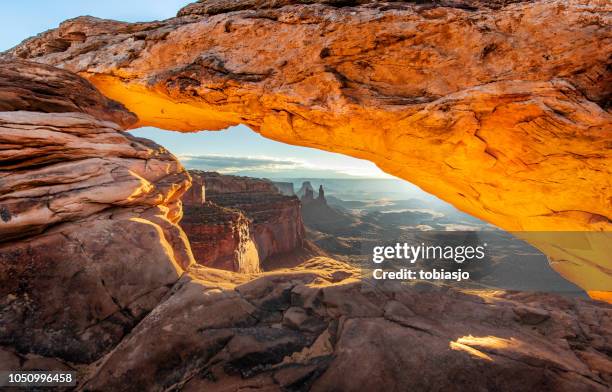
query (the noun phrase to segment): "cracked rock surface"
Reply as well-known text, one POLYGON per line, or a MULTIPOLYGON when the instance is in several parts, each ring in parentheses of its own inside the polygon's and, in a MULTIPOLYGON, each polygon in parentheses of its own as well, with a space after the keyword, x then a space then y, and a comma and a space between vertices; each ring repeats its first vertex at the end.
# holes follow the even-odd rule
POLYGON ((89 369, 80 389, 95 391, 111 390, 126 391, 148 390, 217 391, 257 390, 274 391, 403 391, 407 390, 604 391, 611 387, 610 332, 612 309, 609 305, 542 294, 514 294, 498 292, 464 293, 427 284, 405 285, 379 285, 358 278, 359 272, 345 264, 324 258, 315 258, 295 268, 250 276, 196 266, 175 285, 170 296, 155 309, 109 354, 89 369))
MULTIPOLYGON (((181 10, 178 17, 163 21, 134 24, 84 17, 68 20, 58 28, 34 37, 5 53, 4 57, 25 58, 75 71, 139 116, 138 124, 185 131, 225 128, 242 122, 266 137, 288 143, 328 150, 375 162, 384 171, 405 179, 469 213, 509 231, 611 231, 610 143, 612 136, 610 101, 612 90, 610 21, 611 5, 606 0, 457 1, 301 1, 217 0, 194 3, 181 10)), ((609 291, 612 284, 610 261, 602 250, 590 256, 568 249, 563 241, 531 242, 556 260, 552 267, 588 291, 609 291), (553 257, 554 249, 564 249, 562 258, 553 257)))

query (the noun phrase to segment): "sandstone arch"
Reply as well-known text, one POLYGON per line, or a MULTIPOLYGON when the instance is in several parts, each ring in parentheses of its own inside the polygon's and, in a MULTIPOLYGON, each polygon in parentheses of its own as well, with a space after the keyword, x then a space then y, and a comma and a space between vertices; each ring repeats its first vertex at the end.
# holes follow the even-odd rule
MULTIPOLYGON (((410 181, 467 212, 510 231, 567 231, 606 232, 611 230, 610 144, 612 140, 610 97, 612 91, 610 19, 610 4, 602 0, 548 0, 488 4, 465 0, 430 6, 407 2, 385 3, 373 1, 344 2, 340 8, 332 4, 292 4, 298 2, 234 2, 230 8, 222 1, 191 5, 180 12, 181 16, 164 21, 133 24, 83 17, 64 22, 59 28, 28 40, 5 54, 63 67, 87 78, 106 95, 121 102, 140 117, 137 126, 148 125, 182 131, 223 128, 240 122, 274 140, 343 153, 375 162, 387 172, 410 181)), ((578 253, 551 239, 531 240, 561 262, 554 265, 563 275, 590 291, 605 291, 612 287, 611 263, 604 243, 599 243, 599 252, 578 253)), ((601 241, 599 237, 586 237, 586 241, 601 241)))

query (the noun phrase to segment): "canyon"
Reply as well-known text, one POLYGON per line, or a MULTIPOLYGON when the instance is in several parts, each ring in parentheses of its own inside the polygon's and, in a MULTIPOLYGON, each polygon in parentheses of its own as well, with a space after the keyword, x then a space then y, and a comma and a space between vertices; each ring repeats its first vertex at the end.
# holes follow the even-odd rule
MULTIPOLYGON (((133 137, 126 130, 145 125, 184 131, 219 129, 242 122, 268 138, 369 159, 388 172, 411 181, 469 213, 508 230, 582 231, 587 244, 595 232, 610 232, 610 38, 608 2, 595 0, 552 0, 510 1, 451 0, 436 2, 210 0, 191 4, 170 20, 131 24, 87 17, 75 18, 0 55, 0 369, 76 370, 79 391, 256 390, 274 391, 391 390, 607 391, 612 387, 612 306, 606 302, 541 293, 494 290, 466 290, 424 283, 373 283, 352 265, 318 255, 294 264, 267 270, 265 259, 301 241, 297 198, 282 195, 267 181, 224 179, 212 174, 189 173, 168 150, 146 139, 133 137), (221 269, 207 265, 211 237, 225 234, 193 228, 201 211, 235 224, 248 240, 227 245, 246 257, 221 261, 221 269), (257 248, 259 267, 249 256, 257 248)), ((597 298, 610 298, 610 259, 604 242, 577 246, 550 238, 530 240, 548 254, 557 270, 597 298)))
POLYGON ((260 179, 225 175, 213 172, 191 171, 191 176, 198 190, 199 197, 194 197, 190 191, 183 197, 184 215, 181 224, 187 235, 196 260, 200 264, 237 272, 262 272, 266 260, 275 257, 300 259, 299 253, 308 252, 304 243, 304 230, 300 203, 296 197, 283 195, 273 182, 260 179))
MULTIPOLYGON (((414 198, 415 192, 397 193, 398 180, 389 180, 389 187, 384 180, 358 180, 344 179, 340 181, 315 180, 303 182, 302 213, 306 231, 306 238, 333 258, 364 269, 369 274, 375 274, 372 265, 378 248, 386 246, 395 249, 398 244, 418 247, 424 245, 445 248, 455 246, 463 249, 469 246, 481 249, 483 245, 488 249, 477 263, 465 262, 450 264, 444 261, 424 258, 408 265, 401 258, 393 257, 394 261, 384 263, 384 268, 396 270, 408 269, 416 272, 440 269, 455 271, 459 269, 470 274, 470 279, 459 284, 450 283, 459 289, 538 291, 576 297, 584 297, 584 291, 564 279, 552 269, 546 256, 518 237, 458 211, 451 206, 429 197, 414 198), (326 183, 331 192, 324 192, 321 182, 326 183), (320 192, 313 192, 317 186, 320 192)), ((568 244, 576 240, 573 233, 566 233, 565 238, 568 244)))

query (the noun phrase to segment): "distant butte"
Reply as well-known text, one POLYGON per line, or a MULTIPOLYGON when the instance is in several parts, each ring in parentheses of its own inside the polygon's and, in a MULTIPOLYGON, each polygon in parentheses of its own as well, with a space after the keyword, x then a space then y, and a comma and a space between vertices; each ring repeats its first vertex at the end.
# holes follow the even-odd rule
POLYGON ((297 260, 291 265, 297 265, 306 255, 313 257, 319 254, 310 250, 311 246, 305 243, 305 236, 300 203, 296 197, 281 194, 276 184, 270 181, 254 178, 235 176, 196 170, 191 170, 190 174, 194 183, 196 192, 200 189, 204 189, 205 197, 194 198, 192 189, 183 196, 184 215, 180 224, 187 234, 196 262, 203 265, 242 273, 260 272, 266 269, 266 262, 278 257, 297 260))

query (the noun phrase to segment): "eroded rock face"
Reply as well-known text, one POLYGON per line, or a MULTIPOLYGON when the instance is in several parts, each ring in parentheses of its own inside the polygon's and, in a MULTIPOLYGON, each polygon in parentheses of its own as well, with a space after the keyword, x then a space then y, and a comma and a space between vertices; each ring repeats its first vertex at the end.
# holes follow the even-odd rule
MULTIPOLYGON (((184 271, 178 261, 180 254, 176 254, 170 243, 180 230, 166 219, 163 211, 152 208, 144 211, 122 210, 107 211, 78 222, 61 225, 47 233, 23 240, 0 244, 0 345, 9 345, 22 354, 32 353, 78 363, 87 363, 97 359, 120 341, 164 296, 184 271)), ((186 253, 186 248, 179 251, 186 253)))
POLYGON ((200 206, 204 204, 206 200, 206 191, 204 181, 202 177, 196 176, 192 178, 192 186, 182 195, 182 200, 185 205, 200 206))
POLYGON ((21 110, 34 112, 55 113, 61 113, 76 112, 89 114, 97 119, 111 121, 125 128, 136 123, 137 117, 132 113, 126 110, 124 106, 103 96, 96 88, 84 79, 72 73, 39 63, 15 60, 9 61, 0 61, 0 112, 7 112, 21 110))
MULTIPOLYGON (((555 0, 482 2, 465 0, 419 4, 415 2, 313 2, 305 5, 289 1, 204 2, 184 9, 180 17, 153 23, 131 24, 88 18, 69 20, 56 29, 25 42, 5 55, 29 58, 78 72, 140 116, 139 124, 184 131, 222 128, 242 122, 267 137, 284 142, 333 151, 373 161, 385 171, 404 178, 473 215, 510 231, 585 231, 612 230, 610 211, 610 143, 612 132, 609 105, 612 88, 609 30, 611 5, 605 0, 555 0)), ((554 267, 589 291, 612 286, 609 263, 600 255, 588 259, 571 253, 554 267), (597 284, 581 281, 580 276, 596 276, 597 284)), ((536 245, 545 251, 565 246, 554 242, 536 245)))
MULTIPOLYGON (((413 0, 405 1, 392 0, 388 1, 374 0, 198 0, 197 2, 190 4, 183 8, 178 12, 178 16, 197 15, 213 15, 243 10, 264 10, 280 8, 288 5, 319 4, 323 4, 336 7, 342 7, 364 5, 371 5, 375 7, 386 7, 390 9, 401 9, 405 5, 400 3, 428 4, 426 1, 413 0)), ((506 5, 514 3, 526 2, 530 0, 435 0, 434 5, 441 6, 465 9, 473 11, 484 8, 499 9, 506 5)))
POLYGON ((252 233, 250 220, 239 210, 224 208, 210 201, 202 204, 196 205, 186 203, 184 209, 184 216, 180 224, 186 233, 196 262, 209 267, 244 273, 253 273, 261 271, 261 260, 252 233))
MULTIPOLYGON (((78 370, 79 391, 160 391, 169 389, 231 391, 242 389, 312 391, 400 389, 480 390, 607 391, 612 385, 611 341, 612 309, 609 305, 549 295, 481 292, 473 294, 427 285, 372 285, 351 267, 327 258, 313 258, 299 267, 264 274, 234 273, 195 265, 183 232, 176 224, 181 216, 181 198, 191 178, 171 154, 152 142, 122 133, 119 124, 98 119, 87 112, 28 112, 32 101, 12 105, 11 112, 0 113, 0 369, 78 370)), ((195 194, 195 205, 204 205, 195 194)))
POLYGON ((175 224, 181 216, 180 197, 190 183, 188 175, 177 160, 163 148, 145 139, 139 139, 122 132, 117 124, 97 120, 88 115, 79 113, 41 113, 18 111, 14 112, 0 112, 0 141, 3 146, 0 156, 1 169, 0 178, 2 220, 0 232, 4 241, 41 232, 51 226, 84 218, 113 207, 153 207, 163 204, 167 209, 166 216, 175 224))
POLYGON ((283 195, 275 184, 269 180, 246 177, 222 175, 212 172, 191 172, 194 177, 200 177, 204 179, 207 195, 209 200, 221 206, 241 210, 251 222, 253 238, 257 246, 260 259, 263 262, 270 257, 287 253, 302 248, 304 241, 304 229, 301 211, 301 204, 296 197, 283 195))
POLYGON ((191 190, 183 200, 185 204, 185 215, 181 223, 190 241, 196 260, 203 265, 239 272, 258 272, 262 270, 266 261, 272 257, 283 255, 287 258, 294 258, 293 252, 300 251, 304 245, 304 230, 300 203, 297 198, 281 194, 276 185, 268 180, 193 170, 190 172, 194 183, 203 185, 207 202, 202 204, 197 196, 194 204, 191 190))
POLYGON ((606 391, 612 382, 611 363, 609 356, 612 309, 589 301, 574 300, 540 294, 462 293, 425 284, 396 286, 381 286, 355 279, 356 271, 344 264, 318 257, 294 269, 269 273, 256 278, 195 268, 176 285, 171 296, 142 321, 111 353, 96 365, 81 387, 86 390, 165 390, 172 387, 187 391, 233 391, 245 389, 300 391, 424 390, 575 391, 606 391))
MULTIPOLYGON (((153 143, 123 133, 119 124, 94 117, 97 106, 109 104, 102 99, 85 108, 64 103, 51 107, 34 89, 27 100, 12 100, 8 112, 0 112, 0 346, 0 369, 79 370, 79 390, 198 390, 233 391, 240 389, 313 391, 378 389, 481 390, 609 391, 612 380, 610 354, 612 310, 607 304, 534 294, 488 293, 470 294, 427 285, 375 286, 358 277, 356 269, 326 258, 315 258, 297 268, 262 274, 238 274, 195 265, 183 232, 176 224, 181 216, 181 198, 191 178, 171 154, 153 143)), ((77 76, 44 68, 68 85, 80 85, 77 76)), ((52 42, 46 47, 56 51, 66 49, 66 39, 52 42)), ((113 103, 113 115, 124 119, 133 116, 113 103)), ((191 200, 201 207, 203 199, 196 193, 191 200)), ((71 34, 73 41, 86 42, 81 34, 71 34)), ((28 63, 15 64, 27 75, 28 63)))
POLYGON ((337 233, 347 229, 352 225, 356 225, 356 218, 341 212, 335 208, 328 205, 324 195, 323 187, 320 185, 316 198, 314 195, 314 191, 310 182, 304 182, 300 191, 304 193, 301 198, 302 208, 302 214, 303 220, 307 227, 316 230, 321 230, 325 232, 333 231, 337 233))
POLYGON ((277 194, 279 191, 271 181, 252 177, 225 175, 219 173, 194 170, 189 171, 193 176, 201 179, 205 184, 205 188, 209 197, 220 199, 220 195, 237 194, 243 193, 244 194, 277 194))
POLYGON ((0 66, 0 96, 9 97, 3 104, 0 121, 0 345, 8 345, 23 356, 38 354, 70 362, 87 363, 97 359, 120 341, 166 294, 193 260, 185 235, 176 224, 182 215, 180 197, 190 183, 189 175, 176 159, 163 148, 150 141, 129 136, 113 119, 127 124, 136 117, 120 105, 105 98, 85 81, 68 72, 25 62, 16 62, 0 66))
POLYGON ((274 186, 277 188, 280 193, 284 195, 291 196, 295 195, 295 191, 294 186, 292 182, 285 182, 273 181, 274 186))

